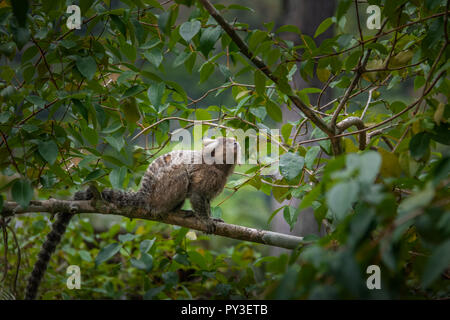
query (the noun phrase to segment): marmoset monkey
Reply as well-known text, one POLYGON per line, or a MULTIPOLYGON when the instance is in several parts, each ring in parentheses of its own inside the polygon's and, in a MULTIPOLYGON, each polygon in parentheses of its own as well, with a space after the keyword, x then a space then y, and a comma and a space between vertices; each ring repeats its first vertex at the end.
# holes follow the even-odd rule
MULTIPOLYGON (((186 199, 189 198, 195 215, 200 218, 206 219, 209 233, 215 232, 215 220, 210 218, 210 201, 224 189, 228 176, 232 174, 235 166, 240 157, 240 146, 234 138, 220 137, 216 139, 204 139, 203 144, 203 149, 198 151, 186 150, 173 151, 161 156, 151 163, 143 176, 140 187, 137 192, 106 189, 101 193, 102 200, 112 203, 120 207, 137 207, 144 208, 155 216, 162 216, 167 213, 178 211, 183 205, 186 199)), ((58 215, 43 245, 28 282, 25 299, 34 299, 52 254, 60 241, 73 214, 65 213, 58 215)), ((92 187, 84 191, 79 191, 74 196, 74 200, 89 200, 95 198, 98 191, 92 187)))

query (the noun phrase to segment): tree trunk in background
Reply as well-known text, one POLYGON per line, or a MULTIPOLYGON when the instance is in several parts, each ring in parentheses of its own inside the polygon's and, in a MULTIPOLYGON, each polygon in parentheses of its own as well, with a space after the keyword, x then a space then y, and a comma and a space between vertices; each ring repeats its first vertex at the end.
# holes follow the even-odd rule
MULTIPOLYGON (((278 21, 278 26, 289 24, 298 26, 302 33, 313 36, 317 28, 321 22, 335 13, 336 5, 336 1, 330 0, 281 0, 281 6, 280 17, 278 21)), ((322 236, 324 232, 323 228, 319 228, 314 216, 312 209, 307 209, 300 213, 296 227, 290 233, 289 226, 284 219, 282 213, 277 214, 273 220, 272 225, 272 229, 278 232, 289 233, 301 236, 305 236, 311 234, 322 236)), ((294 77, 295 88, 300 89, 307 87, 314 87, 321 88, 323 85, 316 79, 307 83, 301 78, 298 71, 294 77)), ((284 122, 291 121, 295 121, 299 119, 299 114, 284 108, 283 115, 284 122)), ((333 36, 333 27, 315 39, 317 46, 322 40, 333 36)), ((292 41, 299 45, 300 39, 296 34, 290 33, 285 36, 285 39, 292 41)), ((288 201, 280 204, 276 200, 272 198, 272 209, 275 210, 283 205, 287 205, 288 201)), ((321 99, 322 103, 331 99, 332 92, 328 89, 321 99)), ((273 248, 271 253, 277 255, 286 251, 279 248, 273 248)), ((299 201, 293 200, 291 205, 297 208, 299 201)), ((306 136, 297 138, 299 141, 309 138, 306 136)), ((314 97, 311 101, 315 101, 314 97)))

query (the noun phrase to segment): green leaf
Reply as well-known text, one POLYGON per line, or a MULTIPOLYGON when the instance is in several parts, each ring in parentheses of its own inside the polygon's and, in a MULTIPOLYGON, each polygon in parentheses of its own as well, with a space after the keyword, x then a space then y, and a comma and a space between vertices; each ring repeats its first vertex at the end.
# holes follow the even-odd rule
POLYGON ((178 273, 177 273, 173 271, 169 271, 162 274, 162 278, 166 286, 170 288, 174 286, 178 283, 179 280, 178 273))
POLYGON ((221 34, 222 30, 220 26, 218 26, 214 28, 207 28, 203 30, 200 39, 200 44, 199 49, 203 54, 206 58, 208 55, 213 49, 216 42, 219 38, 221 34))
POLYGON ((78 70, 83 76, 89 80, 92 80, 95 73, 97 69, 97 66, 95 61, 93 57, 89 56, 85 57, 77 57, 76 64, 76 66, 78 70))
POLYGON ((189 57, 191 53, 192 52, 183 52, 179 54, 178 54, 173 63, 173 67, 175 68, 185 63, 186 61, 189 57))
POLYGON ((209 62, 206 62, 201 66, 199 70, 200 74, 200 79, 199 83, 202 83, 206 81, 214 71, 214 64, 209 62))
POLYGON ((141 242, 140 245, 140 252, 143 253, 147 253, 152 247, 156 240, 156 238, 152 238, 154 239, 147 239, 141 242))
POLYGON ((134 96, 139 93, 143 91, 144 89, 144 87, 139 85, 136 85, 129 88, 123 93, 122 98, 122 99, 128 97, 134 96))
POLYGON ((107 136, 103 138, 114 148, 119 152, 123 148, 124 144, 124 139, 121 137, 117 137, 107 136))
POLYGON ((434 282, 440 275, 450 264, 450 240, 447 240, 439 245, 438 247, 434 249, 432 255, 428 260, 426 264, 422 278, 422 286, 426 288, 434 282))
POLYGON ((122 189, 125 178, 127 171, 126 167, 120 167, 122 168, 117 168, 111 171, 109 177, 111 184, 114 189, 122 189))
POLYGON ((305 159, 297 154, 291 153, 285 153, 280 157, 279 166, 280 172, 283 177, 290 181, 296 178, 301 172, 303 168, 305 161, 305 159))
POLYGON ((280 206, 282 207, 277 208, 270 216, 267 222, 267 224, 270 224, 273 219, 275 216, 280 210, 284 208, 284 206, 280 206))
POLYGON ((254 74, 254 77, 255 89, 258 95, 263 96, 265 92, 265 82, 266 78, 265 76, 260 70, 256 70, 254 74))
POLYGON ((86 121, 87 123, 88 119, 88 110, 84 104, 81 101, 77 99, 72 99, 72 101, 74 108, 77 112, 81 114, 86 121))
POLYGON ((333 23, 331 16, 323 21, 322 22, 317 29, 314 35, 314 38, 318 37, 321 34, 327 30, 333 23))
POLYGON ((150 86, 147 93, 149 99, 153 106, 158 110, 160 105, 161 105, 161 101, 164 94, 165 88, 165 84, 164 82, 160 82, 150 86))
POLYGON ((150 50, 143 53, 144 57, 152 64, 157 68, 159 67, 163 59, 163 56, 160 48, 158 47, 157 47, 150 49, 150 50))
POLYGON ((58 153, 58 148, 55 142, 51 140, 47 141, 40 141, 38 144, 38 150, 41 156, 51 165, 54 163, 57 157, 58 153))
POLYGON ((355 51, 346 59, 345 64, 345 68, 347 71, 351 71, 354 67, 355 68, 362 54, 361 51, 355 51))
POLYGON ((269 99, 269 100, 266 101, 266 105, 265 105, 267 113, 271 118, 277 122, 282 122, 282 113, 281 109, 276 103, 269 99))
POLYGON ((14 182, 11 189, 12 197, 14 201, 18 203, 21 207, 25 208, 29 206, 28 205, 33 196, 33 191, 31 185, 29 181, 25 179, 19 179, 14 182))
POLYGON ((203 109, 197 109, 195 112, 196 121, 197 120, 210 120, 212 119, 211 115, 207 110, 203 109))
POLYGON ((315 160, 317 156, 320 151, 320 147, 318 146, 314 146, 309 148, 305 156, 305 160, 306 166, 308 169, 312 169, 315 160))
POLYGON ((207 265, 204 257, 199 253, 195 251, 189 251, 188 254, 190 260, 197 265, 202 269, 207 269, 207 265))
POLYGON ((161 292, 163 291, 165 287, 163 286, 159 286, 161 287, 157 287, 149 289, 143 296, 144 300, 151 300, 161 292))
POLYGON ((411 151, 411 156, 416 160, 420 160, 427 152, 429 148, 430 139, 430 135, 426 132, 420 132, 411 138, 409 145, 410 153, 411 151))
POLYGON ((126 37, 126 26, 124 22, 123 22, 119 16, 112 14, 108 15, 110 16, 111 20, 117 29, 121 32, 124 37, 125 39, 126 37))
POLYGON ((170 34, 171 26, 171 15, 172 11, 164 11, 158 18, 158 25, 160 29, 161 30, 166 34, 170 34))
POLYGON ((21 50, 28 42, 30 38, 30 31, 25 27, 11 27, 14 41, 16 44, 19 50, 21 50))
POLYGON ((117 252, 119 252, 122 246, 118 243, 116 242, 108 245, 100 250, 96 258, 95 259, 95 265, 97 266, 113 257, 117 252))
POLYGON ((89 127, 86 127, 82 129, 83 137, 88 141, 90 145, 95 146, 97 145, 98 141, 98 135, 97 131, 89 127))
POLYGON ((142 253, 141 259, 140 260, 144 263, 145 267, 145 269, 147 272, 151 270, 153 266, 153 256, 147 253, 142 253))
POLYGON ((200 21, 195 20, 193 21, 189 21, 185 22, 180 26, 179 33, 182 38, 187 42, 190 42, 193 37, 199 32, 201 28, 201 24, 200 21))
POLYGON ((359 188, 358 183, 354 181, 350 181, 346 182, 342 182, 335 185, 331 190, 327 192, 326 196, 327 202, 329 208, 336 216, 337 220, 342 220, 352 207, 353 203, 357 200, 358 196, 359 188))
POLYGON ((134 239, 138 236, 130 233, 125 233, 127 234, 120 234, 118 237, 119 241, 122 243, 134 240, 134 239))
POLYGON ((82 260, 86 261, 87 262, 92 262, 92 258, 89 252, 85 250, 80 250, 78 253, 82 260))
POLYGON ((285 220, 289 225, 290 227, 290 231, 292 231, 294 227, 297 220, 296 209, 290 206, 286 206, 283 211, 283 216, 285 220))
POLYGON ((359 180, 363 183, 370 184, 374 182, 377 175, 380 169, 382 161, 380 154, 374 151, 369 151, 364 153, 359 156, 359 180))
POLYGON ((134 267, 148 272, 151 271, 151 270, 153 266, 153 256, 146 253, 143 253, 140 259, 139 260, 133 259, 130 260, 131 263, 134 267))
POLYGON ((286 144, 289 139, 292 131, 293 125, 290 123, 285 123, 281 128, 281 134, 286 144))
POLYGON ((88 174, 85 179, 85 182, 93 180, 96 180, 104 174, 104 171, 101 169, 96 169, 88 174))

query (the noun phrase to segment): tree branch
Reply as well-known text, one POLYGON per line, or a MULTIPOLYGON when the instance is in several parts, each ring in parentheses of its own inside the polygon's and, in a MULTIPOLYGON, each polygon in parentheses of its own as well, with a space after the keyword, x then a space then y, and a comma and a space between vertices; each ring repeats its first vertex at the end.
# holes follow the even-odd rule
MULTIPOLYGON (((358 130, 364 130, 365 128, 364 122, 359 118, 355 117, 348 117, 337 124, 336 127, 338 129, 338 133, 341 133, 351 126, 356 126, 358 130)), ((360 150, 364 150, 366 146, 366 131, 361 131, 359 134, 359 148, 360 150)))
MULTIPOLYGON (((241 53, 247 57, 254 65, 279 87, 280 87, 280 80, 273 74, 268 66, 257 56, 253 54, 245 43, 236 32, 225 20, 209 1, 210 0, 200 0, 203 6, 230 37, 232 40, 238 47, 241 53)), ((331 138, 334 136, 334 131, 318 116, 295 95, 291 93, 286 95, 296 107, 305 114, 304 115, 331 138)), ((333 149, 337 152, 336 148, 333 149)))
MULTIPOLYGON (((182 210, 166 214, 163 218, 156 217, 142 208, 135 208, 131 207, 123 208, 118 208, 113 204, 96 200, 84 201, 80 201, 49 199, 40 201, 31 201, 27 208, 23 208, 15 202, 5 202, 2 210, 1 215, 6 216, 34 212, 63 213, 79 214, 82 213, 95 213, 124 216, 125 217, 156 221, 180 226, 205 232, 207 231, 207 225, 205 221, 192 216, 192 212, 182 210)), ((263 230, 256 229, 220 222, 216 222, 216 229, 214 234, 234 239, 259 243, 289 249, 294 249, 301 245, 310 244, 301 237, 294 236, 263 230)))

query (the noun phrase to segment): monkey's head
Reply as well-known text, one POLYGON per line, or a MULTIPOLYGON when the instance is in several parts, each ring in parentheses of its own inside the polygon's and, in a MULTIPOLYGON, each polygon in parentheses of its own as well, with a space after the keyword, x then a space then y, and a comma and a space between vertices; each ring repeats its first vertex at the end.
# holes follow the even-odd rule
POLYGON ((207 164, 226 164, 235 165, 241 163, 241 151, 240 146, 236 139, 229 137, 219 137, 215 139, 203 139, 203 161, 207 164))

